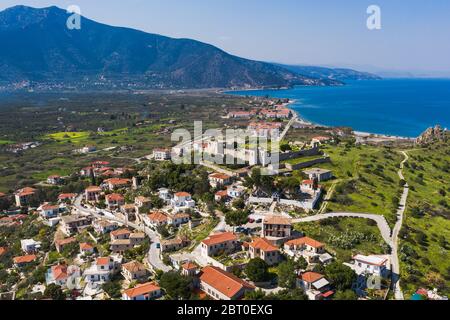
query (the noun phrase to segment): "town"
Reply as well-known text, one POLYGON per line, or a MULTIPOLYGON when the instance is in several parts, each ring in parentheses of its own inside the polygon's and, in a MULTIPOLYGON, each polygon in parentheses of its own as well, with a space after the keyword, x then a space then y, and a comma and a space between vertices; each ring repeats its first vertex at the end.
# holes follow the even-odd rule
MULTIPOLYGON (((289 101, 258 99, 254 109, 229 111, 225 119, 247 121, 247 135, 259 138, 270 138, 275 130, 280 132, 279 167, 275 170, 269 160, 271 150, 260 148, 248 149, 241 145, 221 153, 230 142, 204 138, 180 145, 155 149, 135 165, 115 168, 110 162, 100 158, 66 176, 51 175, 37 185, 28 186, 9 194, 0 193, 5 215, 0 220, 0 226, 20 237, 6 237, 1 241, 0 258, 5 267, 1 274, 1 296, 5 299, 38 299, 44 297, 54 299, 99 300, 112 299, 137 300, 177 299, 250 300, 276 299, 295 300, 341 300, 401 298, 396 236, 383 215, 335 212, 326 210, 336 184, 335 172, 329 168, 334 159, 324 151, 328 145, 336 145, 349 134, 342 130, 329 128, 325 135, 311 137, 308 141, 290 141, 288 132, 294 128, 307 128, 313 126, 298 118, 289 108, 289 101), (309 234, 309 225, 314 222, 326 225, 342 218, 361 221, 379 234, 380 248, 374 252, 353 252, 343 255, 309 234), (190 155, 197 153, 234 158, 238 164, 220 165, 205 160, 198 164, 173 164, 171 158, 185 154, 187 149, 190 155), (272 175, 261 174, 267 168, 272 175), (51 186, 54 194, 45 191, 51 186)), ((431 299, 443 299, 436 290, 419 289, 419 293, 431 299)), ((363 241, 374 241, 376 234, 353 234, 363 241)), ((339 240, 329 237, 333 243, 339 240)))

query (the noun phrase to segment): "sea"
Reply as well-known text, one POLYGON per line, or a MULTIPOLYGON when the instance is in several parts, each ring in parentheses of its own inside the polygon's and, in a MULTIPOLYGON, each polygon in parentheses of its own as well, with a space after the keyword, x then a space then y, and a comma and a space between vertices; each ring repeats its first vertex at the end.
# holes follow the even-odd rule
POLYGON ((413 138, 418 136, 429 127, 439 125, 445 128, 450 128, 450 79, 385 79, 381 80, 346 81, 346 86, 318 87, 312 87, 298 86, 290 89, 274 90, 256 90, 227 92, 234 95, 249 96, 265 96, 273 98, 288 98, 295 101, 291 106, 299 115, 302 119, 316 124, 328 126, 342 126, 351 127, 356 131, 413 138))

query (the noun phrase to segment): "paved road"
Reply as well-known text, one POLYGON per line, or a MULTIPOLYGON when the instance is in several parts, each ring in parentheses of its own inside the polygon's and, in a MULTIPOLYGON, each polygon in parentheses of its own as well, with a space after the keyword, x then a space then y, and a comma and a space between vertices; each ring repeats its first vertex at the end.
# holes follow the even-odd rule
POLYGON ((321 214, 304 218, 298 219, 293 219, 293 223, 297 223, 318 221, 336 217, 340 217, 361 218, 368 219, 372 220, 376 222, 379 229, 383 238, 387 244, 392 245, 391 234, 391 230, 384 216, 375 214, 358 213, 342 212, 340 213, 333 213, 321 214))
POLYGON ((160 249, 157 248, 157 244, 160 243, 160 239, 157 233, 153 231, 147 227, 123 220, 116 217, 111 213, 106 210, 99 210, 107 214, 102 216, 98 213, 98 209, 93 209, 85 208, 81 205, 82 195, 77 197, 74 204, 77 210, 84 214, 91 215, 99 219, 115 222, 126 225, 132 228, 145 233, 149 237, 151 241, 150 247, 147 258, 149 263, 153 268, 167 272, 171 270, 172 268, 164 264, 160 257, 160 249))
MULTIPOLYGON (((394 292, 395 298, 398 300, 404 300, 404 296, 400 286, 400 264, 398 255, 399 241, 399 233, 402 228, 406 207, 409 191, 409 185, 405 184, 403 193, 400 200, 400 204, 397 213, 397 222, 394 227, 393 231, 392 240, 392 265, 394 292)), ((409 159, 408 155, 404 150, 402 153, 405 157, 400 166, 400 170, 398 172, 400 179, 405 180, 403 173, 404 165, 409 159)))

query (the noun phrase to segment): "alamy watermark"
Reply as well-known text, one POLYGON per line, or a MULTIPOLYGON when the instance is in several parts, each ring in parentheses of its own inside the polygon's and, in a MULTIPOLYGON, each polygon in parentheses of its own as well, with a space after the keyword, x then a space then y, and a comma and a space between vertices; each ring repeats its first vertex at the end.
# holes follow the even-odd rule
POLYGON ((370 5, 367 9, 367 14, 369 14, 366 25, 369 30, 381 30, 382 28, 381 15, 381 10, 380 6, 376 5, 370 5))
POLYGON ((75 5, 70 5, 66 10, 68 14, 71 14, 66 21, 66 25, 69 30, 80 30, 81 28, 81 10, 79 6, 75 5))

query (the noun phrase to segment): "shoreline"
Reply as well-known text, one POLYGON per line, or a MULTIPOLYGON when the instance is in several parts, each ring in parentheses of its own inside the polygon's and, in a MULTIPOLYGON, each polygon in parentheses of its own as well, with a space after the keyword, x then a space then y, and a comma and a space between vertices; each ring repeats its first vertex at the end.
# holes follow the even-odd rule
MULTIPOLYGON (((351 128, 355 137, 362 139, 368 139, 368 138, 385 140, 396 141, 414 141, 419 137, 408 137, 378 133, 374 133, 356 130, 353 128, 351 128)), ((324 125, 307 120, 302 116, 300 112, 292 108, 291 105, 295 104, 298 100, 287 98, 279 98, 282 99, 289 99, 288 103, 284 104, 291 112, 297 115, 297 121, 303 125, 307 125, 320 127, 333 129, 334 128, 338 128, 341 126, 332 126, 324 125)), ((238 94, 232 93, 234 91, 227 91, 222 94, 229 94, 239 96, 243 96, 238 94)), ((242 92, 247 91, 256 91, 253 89, 247 89, 243 90, 237 90, 242 92)), ((275 91, 286 90, 284 89, 270 89, 275 91)), ((261 98, 261 96, 248 95, 257 98, 261 98)), ((270 97, 268 99, 276 99, 270 97)), ((256 89, 257 90, 261 89, 256 89)))

